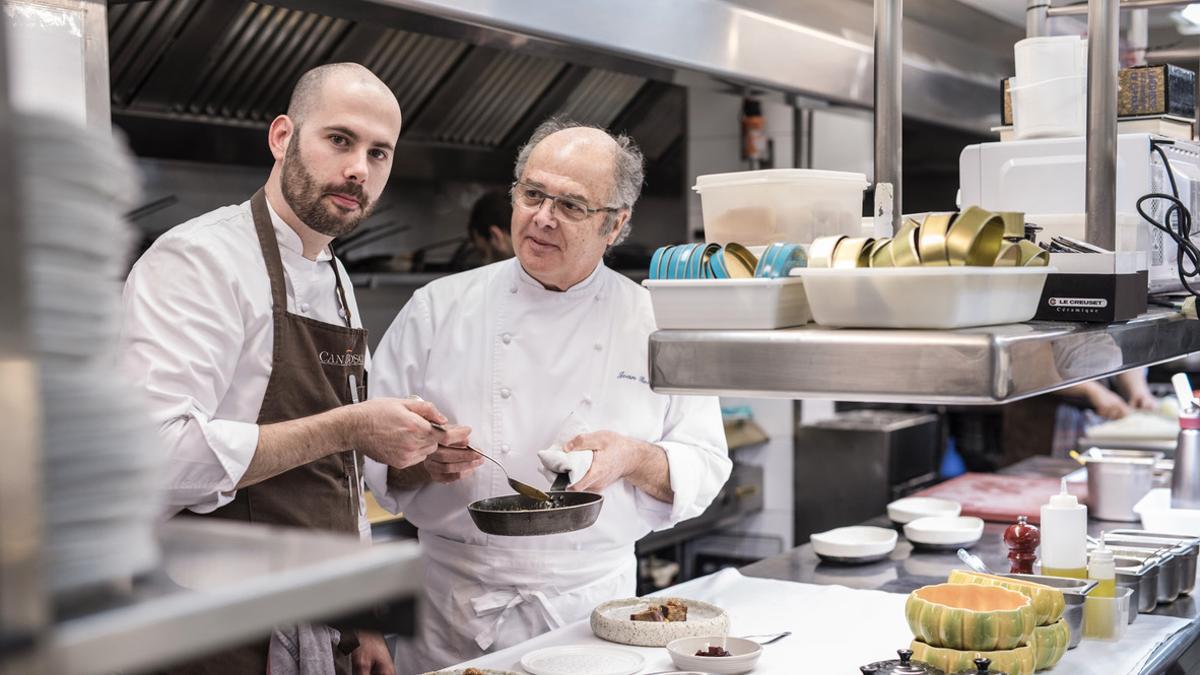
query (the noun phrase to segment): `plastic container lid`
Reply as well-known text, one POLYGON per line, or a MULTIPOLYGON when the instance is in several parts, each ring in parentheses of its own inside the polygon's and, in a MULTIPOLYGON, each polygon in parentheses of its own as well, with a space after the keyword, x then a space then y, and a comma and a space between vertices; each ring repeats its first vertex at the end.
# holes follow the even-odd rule
POLYGON ((705 188, 761 183, 790 183, 803 182, 811 180, 836 181, 851 183, 864 189, 869 185, 865 175, 860 173, 809 169, 766 169, 762 170, 733 172, 698 176, 692 190, 702 193, 705 188))
POLYGON ((1100 544, 1090 552, 1089 559, 1089 565, 1098 563, 1103 564, 1114 564, 1114 552, 1108 548, 1101 537, 1100 544))

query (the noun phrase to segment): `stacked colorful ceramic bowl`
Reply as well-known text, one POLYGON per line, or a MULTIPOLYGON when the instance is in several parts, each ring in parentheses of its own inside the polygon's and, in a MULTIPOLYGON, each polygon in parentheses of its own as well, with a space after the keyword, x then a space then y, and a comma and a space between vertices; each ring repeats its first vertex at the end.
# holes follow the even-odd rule
POLYGON ((907 218, 894 237, 876 239, 838 236, 822 237, 814 240, 809 252, 809 267, 817 268, 908 267, 922 266, 947 267, 969 266, 978 267, 1046 267, 1049 262, 1049 253, 1036 244, 1017 235, 1009 236, 1004 214, 991 212, 974 205, 959 213, 931 213, 919 218, 907 218))
POLYGON ((807 261, 806 249, 797 244, 779 242, 753 251, 736 243, 719 244, 687 244, 661 247, 655 253, 650 264, 649 277, 643 284, 650 292, 657 324, 660 329, 771 329, 801 325, 809 322, 811 317, 802 281, 789 275, 792 271, 803 268, 807 261))
POLYGON ((808 263, 805 249, 798 244, 778 242, 763 248, 760 255, 737 243, 731 243, 724 245, 695 243, 660 247, 652 257, 649 270, 649 278, 653 280, 781 278, 787 277, 793 269, 802 268, 808 263))
POLYGON ((894 237, 875 239, 834 236, 818 238, 810 245, 808 265, 791 273, 803 279, 815 323, 830 327, 876 328, 945 329, 1025 322, 1035 317, 1050 267, 1048 253, 1032 242, 1016 236, 1017 224, 1024 233, 1023 217, 1015 219, 1010 229, 1003 215, 972 206, 959 213, 931 213, 919 219, 908 218, 894 237))

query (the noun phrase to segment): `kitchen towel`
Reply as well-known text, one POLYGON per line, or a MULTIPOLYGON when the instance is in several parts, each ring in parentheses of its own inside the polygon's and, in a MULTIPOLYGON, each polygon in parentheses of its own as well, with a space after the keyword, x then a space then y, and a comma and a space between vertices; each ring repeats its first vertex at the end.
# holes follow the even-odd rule
MULTIPOLYGON (((736 636, 766 634, 791 631, 793 635, 766 647, 755 671, 756 675, 790 675, 801 662, 808 673, 855 673, 862 664, 896 658, 897 649, 907 648, 913 638, 903 615, 907 595, 748 577, 731 568, 665 590, 657 595, 703 600, 726 609, 731 617, 730 634, 736 636)), ((1137 673, 1156 647, 1189 624, 1183 619, 1141 614, 1121 641, 1112 643, 1084 640, 1077 649, 1069 651, 1053 672, 1057 675, 1115 675, 1121 673, 1137 673)), ((546 647, 564 645, 613 645, 592 635, 589 620, 580 621, 518 645, 457 666, 523 671, 519 662, 524 654, 546 647)), ((642 653, 647 659, 643 672, 659 672, 673 668, 665 648, 621 647, 642 653)))
POLYGON ((552 483, 559 473, 569 473, 569 485, 573 485, 583 478, 590 468, 594 455, 592 451, 579 451, 567 452, 562 449, 565 444, 578 435, 589 433, 591 429, 579 412, 575 411, 570 414, 559 430, 554 445, 538 452, 538 456, 543 466, 541 471, 552 483))

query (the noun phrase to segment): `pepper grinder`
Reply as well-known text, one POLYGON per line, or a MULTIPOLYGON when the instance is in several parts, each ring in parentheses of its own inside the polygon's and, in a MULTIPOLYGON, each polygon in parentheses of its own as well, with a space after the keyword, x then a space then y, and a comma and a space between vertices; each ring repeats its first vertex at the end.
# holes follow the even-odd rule
POLYGON ((1037 527, 1027 523, 1027 517, 1023 515, 1018 517, 1018 521, 1006 529, 1003 535, 1003 540, 1009 549, 1010 573, 1033 574, 1033 564, 1037 559, 1036 551, 1040 543, 1040 532, 1037 527))

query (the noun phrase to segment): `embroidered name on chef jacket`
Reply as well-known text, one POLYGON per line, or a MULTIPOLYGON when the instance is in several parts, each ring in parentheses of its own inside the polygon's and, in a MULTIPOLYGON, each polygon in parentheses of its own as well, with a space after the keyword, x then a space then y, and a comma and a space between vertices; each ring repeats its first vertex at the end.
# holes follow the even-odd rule
POLYGON ((617 375, 617 379, 622 380, 627 380, 639 382, 647 386, 649 383, 647 378, 643 376, 637 376, 622 370, 617 375))

